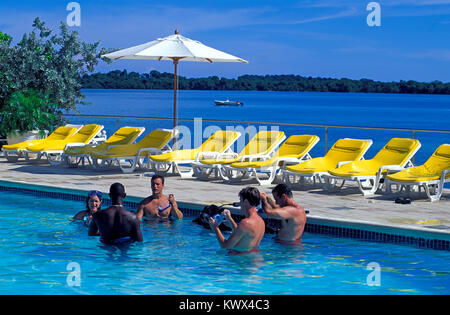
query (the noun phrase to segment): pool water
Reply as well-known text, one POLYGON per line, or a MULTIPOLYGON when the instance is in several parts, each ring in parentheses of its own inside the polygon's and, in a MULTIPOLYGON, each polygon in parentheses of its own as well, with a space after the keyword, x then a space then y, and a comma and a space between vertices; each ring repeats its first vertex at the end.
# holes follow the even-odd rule
POLYGON ((341 238, 305 233, 301 245, 287 246, 274 242, 272 234, 266 234, 261 244, 259 254, 232 256, 219 246, 215 236, 212 232, 192 223, 192 218, 174 222, 142 222, 141 227, 145 242, 122 248, 102 244, 97 237, 87 237, 87 228, 81 224, 70 223, 69 219, 78 211, 83 209, 83 202, 51 199, 19 193, 0 192, 0 294, 194 294, 198 295, 223 294, 392 294, 450 294, 450 252, 341 238), (380 271, 367 268, 370 263, 376 263, 380 271))

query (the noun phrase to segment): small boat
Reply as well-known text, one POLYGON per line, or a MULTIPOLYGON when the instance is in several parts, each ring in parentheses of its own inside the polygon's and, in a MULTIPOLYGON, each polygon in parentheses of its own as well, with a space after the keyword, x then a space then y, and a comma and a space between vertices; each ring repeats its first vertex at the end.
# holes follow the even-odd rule
POLYGON ((217 106, 243 106, 244 104, 243 102, 237 101, 231 101, 228 99, 224 101, 218 100, 214 100, 214 102, 216 105, 217 106))

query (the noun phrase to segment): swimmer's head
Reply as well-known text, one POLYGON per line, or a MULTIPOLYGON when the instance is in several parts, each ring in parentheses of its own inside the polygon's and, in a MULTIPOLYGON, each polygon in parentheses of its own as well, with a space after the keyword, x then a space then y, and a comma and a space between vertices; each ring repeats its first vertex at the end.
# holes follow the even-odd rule
POLYGON ((239 192, 239 195, 241 204, 241 208, 245 208, 246 202, 247 202, 250 207, 257 207, 260 203, 260 193, 258 189, 254 187, 246 187, 239 192))
POLYGON ((126 195, 124 186, 120 183, 115 183, 111 185, 110 188, 109 194, 111 198, 112 199, 119 198, 117 197, 125 198, 126 195))
POLYGON ((287 199, 292 198, 293 196, 291 189, 285 184, 282 183, 277 185, 273 188, 272 193, 276 203, 280 206, 282 206, 282 207, 286 205, 287 199))
POLYGON ((94 212, 101 210, 102 197, 102 193, 99 191, 93 190, 89 192, 87 197, 86 200, 86 208, 91 211, 94 212))
POLYGON ((152 176, 151 183, 151 189, 153 194, 155 195, 161 193, 164 187, 164 177, 160 175, 156 175, 156 174, 152 176))

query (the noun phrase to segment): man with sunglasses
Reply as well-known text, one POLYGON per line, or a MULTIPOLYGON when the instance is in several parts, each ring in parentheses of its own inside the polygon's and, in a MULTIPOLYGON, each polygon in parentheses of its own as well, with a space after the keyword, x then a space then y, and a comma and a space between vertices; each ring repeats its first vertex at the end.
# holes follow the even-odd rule
POLYGON ((89 226, 89 236, 95 236, 99 232, 102 242, 106 244, 118 245, 136 242, 142 242, 143 240, 142 234, 140 228, 140 222, 135 213, 124 208, 124 199, 126 195, 124 186, 118 182, 111 185, 109 194, 110 196, 112 205, 108 208, 104 210, 96 212, 93 216, 92 222, 89 226))

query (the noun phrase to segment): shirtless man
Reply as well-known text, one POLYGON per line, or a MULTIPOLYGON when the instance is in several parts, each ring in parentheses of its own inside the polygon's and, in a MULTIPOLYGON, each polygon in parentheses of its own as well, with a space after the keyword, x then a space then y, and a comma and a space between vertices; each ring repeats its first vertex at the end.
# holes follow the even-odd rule
POLYGON ((275 202, 266 194, 262 191, 261 194, 262 208, 267 217, 281 220, 281 227, 277 235, 278 240, 289 243, 301 242, 301 238, 306 222, 306 214, 304 208, 299 205, 294 201, 292 191, 284 184, 279 184, 273 188, 272 192, 275 202))
POLYGON ((258 251, 257 246, 258 248, 265 231, 265 225, 263 220, 257 213, 257 207, 260 202, 260 193, 255 187, 248 187, 241 190, 239 194, 241 210, 244 212, 245 216, 237 225, 232 218, 229 210, 223 211, 226 218, 233 227, 233 231, 229 238, 225 239, 217 224, 212 217, 209 222, 211 229, 215 232, 221 248, 229 249, 231 254, 238 254, 254 252, 258 251))
POLYGON ((123 185, 119 183, 115 183, 110 186, 110 190, 109 194, 111 199, 112 205, 105 210, 94 213, 89 227, 88 236, 94 236, 100 234, 101 240, 103 243, 117 245, 135 242, 142 242, 143 240, 142 234, 140 228, 140 223, 135 213, 127 210, 123 206, 123 202, 126 195, 125 190, 123 185))
POLYGON ((152 195, 146 198, 139 204, 137 212, 137 216, 140 220, 144 217, 148 219, 152 219, 159 218, 166 219, 170 217, 170 216, 177 219, 183 219, 183 213, 179 210, 176 202, 172 193, 168 196, 163 194, 164 182, 164 177, 160 175, 153 175, 151 182, 152 195))

